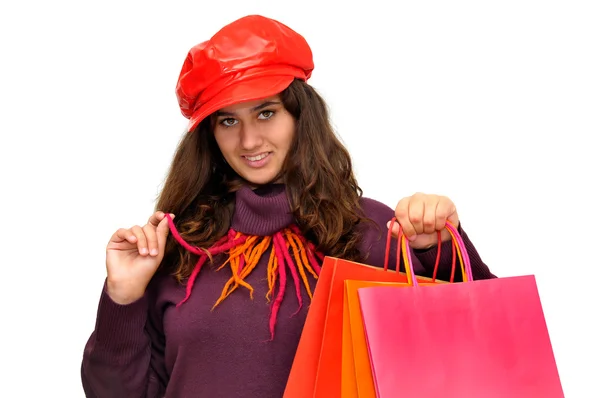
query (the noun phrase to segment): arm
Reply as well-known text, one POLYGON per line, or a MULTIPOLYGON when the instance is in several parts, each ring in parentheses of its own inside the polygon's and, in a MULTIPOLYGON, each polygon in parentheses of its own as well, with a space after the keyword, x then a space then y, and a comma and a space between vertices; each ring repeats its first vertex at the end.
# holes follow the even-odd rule
POLYGON ((153 301, 150 290, 141 298, 133 303, 122 305, 115 303, 107 294, 105 285, 101 295, 97 315, 96 326, 85 347, 81 369, 82 385, 87 398, 131 398, 157 398, 163 396, 168 378, 164 363, 164 336, 162 332, 162 323, 158 314, 151 310, 153 301))
MULTIPOLYGON (((460 224, 457 229, 465 245, 470 260, 473 277, 473 280, 497 278, 489 269, 482 259, 460 224)), ((440 258, 440 262, 436 278, 449 282, 452 268, 452 241, 447 241, 442 243, 440 258)), ((433 274, 438 249, 437 245, 427 250, 413 250, 415 256, 420 262, 426 270, 426 276, 431 277, 433 274)), ((460 265, 457 257, 456 262, 456 266, 454 282, 462 281, 462 274, 460 270, 460 265)))

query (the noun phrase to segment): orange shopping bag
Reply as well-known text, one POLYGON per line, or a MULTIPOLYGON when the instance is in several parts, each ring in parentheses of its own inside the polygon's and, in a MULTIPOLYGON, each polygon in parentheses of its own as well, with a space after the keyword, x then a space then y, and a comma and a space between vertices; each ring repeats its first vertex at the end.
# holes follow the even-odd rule
MULTIPOLYGON (((453 242, 458 249, 464 283, 438 285, 421 288, 413 278, 412 263, 409 256, 407 269, 412 286, 404 288, 382 286, 358 288, 358 293, 376 394, 378 398, 413 397, 426 398, 443 397, 530 398, 534 397, 557 398, 564 396, 534 276, 530 275, 474 281, 466 248, 455 228, 450 225, 453 242)), ((402 236, 403 245, 407 246, 406 238, 402 236)))
MULTIPOLYGON (((284 398, 341 398, 342 374, 342 348, 343 326, 344 281, 350 279, 354 280, 407 283, 408 279, 405 273, 400 272, 400 250, 397 251, 396 271, 388 270, 388 261, 391 239, 391 228, 387 238, 385 263, 383 269, 351 261, 330 257, 325 257, 294 360, 284 394, 284 398)), ((416 277, 422 283, 431 283, 431 278, 416 277)))
POLYGON ((343 398, 376 398, 376 393, 374 385, 368 352, 360 310, 358 295, 358 289, 363 287, 386 286, 402 287, 407 286, 411 286, 406 283, 392 283, 350 280, 346 280, 345 285, 343 321, 342 352, 342 378, 341 393, 343 398))

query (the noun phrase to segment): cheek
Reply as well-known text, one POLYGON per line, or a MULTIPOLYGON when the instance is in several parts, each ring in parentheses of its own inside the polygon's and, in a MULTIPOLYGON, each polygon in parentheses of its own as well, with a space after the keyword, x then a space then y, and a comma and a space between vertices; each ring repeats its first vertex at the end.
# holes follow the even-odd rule
POLYGON ((273 132, 273 143, 280 149, 288 149, 291 145, 294 137, 295 131, 295 124, 286 120, 285 123, 279 124, 273 132))
POLYGON ((217 130, 214 135, 217 145, 225 157, 230 153, 235 150, 236 143, 234 134, 229 134, 229 131, 226 132, 217 130))

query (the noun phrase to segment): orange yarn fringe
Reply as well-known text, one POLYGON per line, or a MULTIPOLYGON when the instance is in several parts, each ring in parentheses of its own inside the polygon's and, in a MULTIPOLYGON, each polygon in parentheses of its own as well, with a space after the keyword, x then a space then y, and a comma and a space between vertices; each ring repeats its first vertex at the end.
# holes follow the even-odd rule
MULTIPOLYGON (((249 290, 250 298, 253 299, 254 288, 244 280, 256 267, 264 253, 271 247, 267 269, 267 279, 269 289, 265 297, 269 303, 273 297, 278 276, 278 267, 280 262, 285 260, 277 256, 276 247, 271 236, 260 237, 256 236, 249 236, 244 243, 229 250, 229 257, 217 270, 223 269, 228 263, 233 275, 225 285, 220 296, 212 308, 215 308, 240 286, 249 290)), ((317 272, 309 260, 306 249, 301 238, 290 229, 286 228, 281 232, 285 239, 285 247, 288 252, 291 247, 297 269, 308 295, 312 300, 312 293, 307 276, 308 272, 313 278, 318 279, 317 272)), ((235 239, 242 237, 242 233, 237 232, 235 239)))
POLYGON ((212 311, 240 286, 249 290, 251 299, 253 299, 254 288, 244 280, 256 267, 266 251, 271 247, 267 270, 268 291, 266 295, 267 302, 271 302, 269 322, 270 334, 273 341, 278 312, 282 302, 285 292, 287 278, 286 265, 289 270, 293 280, 299 305, 298 309, 293 315, 297 314, 302 307, 301 280, 311 301, 313 296, 309 285, 307 273, 317 279, 320 272, 320 266, 317 259, 323 260, 324 256, 315 250, 314 245, 305 239, 296 225, 292 225, 270 236, 263 237, 246 235, 230 229, 227 235, 223 237, 207 250, 202 250, 187 243, 179 234, 171 218, 167 215, 170 230, 176 240, 187 250, 199 256, 198 260, 187 282, 185 297, 177 304, 177 308, 185 303, 191 295, 195 281, 208 257, 221 253, 228 253, 229 257, 217 270, 222 270, 228 263, 233 275, 225 285, 220 296, 212 308, 212 311), (275 292, 277 281, 280 286, 276 295, 275 292))

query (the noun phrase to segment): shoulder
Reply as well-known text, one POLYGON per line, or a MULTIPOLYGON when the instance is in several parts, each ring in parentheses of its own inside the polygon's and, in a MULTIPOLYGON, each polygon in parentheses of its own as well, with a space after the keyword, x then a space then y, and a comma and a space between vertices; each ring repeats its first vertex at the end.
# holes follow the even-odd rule
POLYGON ((371 198, 363 197, 360 200, 360 205, 363 212, 365 216, 375 222, 376 224, 385 226, 387 222, 391 220, 395 213, 393 209, 387 205, 381 202, 371 198))

